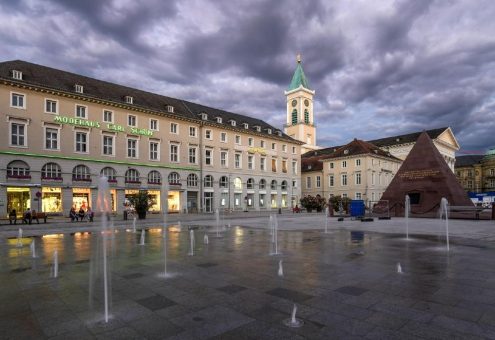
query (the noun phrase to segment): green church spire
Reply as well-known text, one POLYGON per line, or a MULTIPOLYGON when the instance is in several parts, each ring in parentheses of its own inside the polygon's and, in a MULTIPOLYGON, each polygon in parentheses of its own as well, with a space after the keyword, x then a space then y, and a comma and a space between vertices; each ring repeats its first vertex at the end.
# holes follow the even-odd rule
POLYGON ((291 91, 300 87, 301 86, 309 90, 309 87, 308 82, 303 70, 301 62, 301 57, 299 53, 297 56, 297 66, 288 89, 288 91, 291 91))

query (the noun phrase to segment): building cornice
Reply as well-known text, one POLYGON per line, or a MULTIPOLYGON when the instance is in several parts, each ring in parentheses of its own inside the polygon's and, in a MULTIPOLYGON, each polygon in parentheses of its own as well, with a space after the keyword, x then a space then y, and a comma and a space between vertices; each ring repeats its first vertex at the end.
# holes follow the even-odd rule
POLYGON ((0 155, 9 155, 27 157, 36 157, 52 159, 56 159, 77 161, 98 163, 109 164, 128 165, 137 166, 142 166, 156 168, 173 169, 178 170, 199 171, 199 169, 195 167, 179 166, 148 163, 131 162, 121 161, 102 159, 97 159, 82 157, 75 157, 55 155, 43 154, 29 153, 25 152, 5 151, 0 151, 0 155))

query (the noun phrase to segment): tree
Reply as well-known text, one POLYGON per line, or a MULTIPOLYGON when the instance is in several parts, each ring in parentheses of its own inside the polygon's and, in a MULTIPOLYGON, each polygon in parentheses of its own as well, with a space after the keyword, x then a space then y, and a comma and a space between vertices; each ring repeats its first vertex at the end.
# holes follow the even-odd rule
POLYGON ((338 212, 339 210, 340 202, 342 202, 342 207, 343 211, 348 212, 351 199, 347 197, 342 197, 339 195, 335 196, 332 196, 329 200, 329 204, 330 206, 333 210, 338 212))
POLYGON ((152 200, 148 194, 146 190, 140 190, 137 194, 131 195, 128 199, 130 203, 134 208, 135 209, 139 219, 144 219, 146 218, 146 214, 149 208, 153 203, 152 200))

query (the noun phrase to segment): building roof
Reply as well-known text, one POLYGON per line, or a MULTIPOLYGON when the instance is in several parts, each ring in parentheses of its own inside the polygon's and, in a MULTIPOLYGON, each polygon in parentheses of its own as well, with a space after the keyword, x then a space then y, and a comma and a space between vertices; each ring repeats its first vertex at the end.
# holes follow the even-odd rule
MULTIPOLYGON (((395 136, 378 139, 369 141, 371 143, 379 147, 393 146, 401 144, 415 143, 421 134, 423 132, 422 131, 401 135, 395 136)), ((440 136, 444 131, 448 129, 448 127, 444 127, 425 131, 432 140, 440 136)))
POLYGON ((461 156, 457 156, 456 159, 455 164, 455 168, 461 167, 470 166, 480 163, 481 161, 484 157, 484 155, 463 155, 461 156))
POLYGON ((221 117, 223 125, 233 128, 228 121, 235 120, 238 131, 244 130, 242 124, 247 122, 249 132, 268 135, 271 129, 270 137, 284 139, 295 144, 305 144, 284 134, 282 130, 276 128, 262 120, 239 114, 198 104, 121 85, 100 80, 20 60, 0 62, 0 79, 71 93, 85 97, 103 100, 140 109, 145 109, 159 112, 167 115, 196 120, 201 120, 200 113, 206 113, 211 123, 216 123, 216 117, 221 117), (12 70, 22 71, 22 80, 17 80, 12 77, 12 70), (76 93, 74 89, 76 84, 83 86, 83 93, 76 93), (133 97, 133 104, 128 104, 125 100, 126 95, 133 97), (168 111, 167 106, 173 106, 173 113, 168 111), (261 132, 256 131, 256 126, 260 126, 261 132))
POLYGON ((361 155, 368 155, 384 157, 394 161, 402 161, 388 152, 387 152, 368 142, 356 139, 347 144, 346 145, 331 149, 331 153, 319 154, 319 151, 313 151, 314 156, 302 158, 302 165, 301 172, 315 171, 319 171, 323 169, 323 162, 329 160, 345 157, 349 157, 361 155))
POLYGON ((301 62, 300 57, 298 57, 298 59, 296 69, 292 78, 292 80, 289 86, 288 91, 291 91, 296 89, 300 87, 301 86, 309 90, 309 86, 308 81, 304 73, 301 62))
MULTIPOLYGON (((384 147, 388 147, 403 144, 414 143, 422 132, 415 132, 413 133, 405 134, 368 141, 367 142, 381 148, 384 147)), ((342 146, 333 146, 313 151, 309 151, 302 155, 302 158, 309 157, 313 157, 317 155, 321 156, 334 154, 333 153, 342 146)), ((449 127, 443 127, 441 128, 433 129, 425 131, 432 140, 440 136, 449 127)))

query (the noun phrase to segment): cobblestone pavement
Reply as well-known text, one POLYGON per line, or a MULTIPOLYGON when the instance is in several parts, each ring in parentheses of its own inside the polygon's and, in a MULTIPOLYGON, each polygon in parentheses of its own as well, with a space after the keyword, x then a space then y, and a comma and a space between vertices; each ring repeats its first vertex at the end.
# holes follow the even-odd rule
POLYGON ((132 233, 132 222, 115 222, 116 232, 106 234, 111 298, 109 323, 103 320, 102 233, 98 231, 98 223, 88 224, 62 223, 24 226, 24 239, 16 240, 17 226, 2 226, 0 242, 0 316, 1 338, 100 339, 300 339, 385 338, 389 339, 432 338, 495 338, 495 245, 492 240, 495 223, 490 221, 451 220, 449 226, 452 233, 449 253, 445 243, 445 221, 426 219, 410 220, 410 241, 404 238, 405 223, 403 219, 368 222, 330 220, 326 234, 324 216, 315 214, 279 214, 278 248, 281 254, 270 255, 274 249, 266 215, 239 215, 222 217, 218 231, 213 216, 197 216, 195 220, 178 216, 170 217, 165 239, 159 218, 136 222, 137 232, 132 233), (295 303, 298 317, 304 321, 302 328, 288 328, 282 322, 289 317, 295 303), (54 279, 52 261, 54 249, 59 253, 59 276, 54 279), (190 256, 190 229, 195 230, 194 256, 190 256), (35 241, 36 258, 31 257, 30 247, 31 240, 35 241), (140 245, 141 229, 145 229, 145 246, 140 245), (277 274, 282 259, 283 277, 277 274), (208 235, 209 243, 204 245, 204 235, 208 235), (399 262, 403 273, 397 270, 399 262), (165 263, 168 275, 164 277, 165 263))

